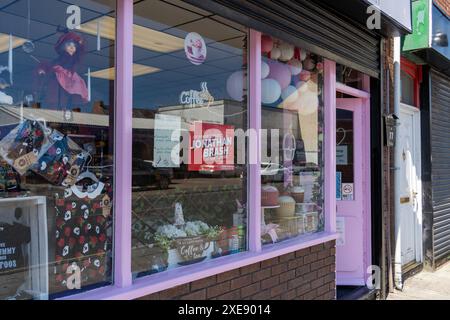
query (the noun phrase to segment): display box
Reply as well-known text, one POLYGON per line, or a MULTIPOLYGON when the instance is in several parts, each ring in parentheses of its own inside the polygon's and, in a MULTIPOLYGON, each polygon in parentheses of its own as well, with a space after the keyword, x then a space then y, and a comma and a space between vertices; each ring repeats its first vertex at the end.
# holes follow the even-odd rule
MULTIPOLYGON (((44 300, 48 299, 49 288, 48 275, 48 248, 47 215, 46 197, 38 196, 36 197, 29 197, 0 199, 0 224, 4 230, 14 227, 11 231, 18 230, 24 230, 20 233, 12 234, 6 239, 6 233, 0 233, 0 248, 5 249, 0 251, 0 262, 3 262, 2 266, 3 272, 0 272, 0 283, 7 274, 15 276, 15 278, 17 290, 7 297, 9 299, 20 299, 24 294, 33 299, 40 300, 44 300), (16 262, 20 259, 20 263, 16 262)), ((7 277, 11 280, 11 276, 7 277)))

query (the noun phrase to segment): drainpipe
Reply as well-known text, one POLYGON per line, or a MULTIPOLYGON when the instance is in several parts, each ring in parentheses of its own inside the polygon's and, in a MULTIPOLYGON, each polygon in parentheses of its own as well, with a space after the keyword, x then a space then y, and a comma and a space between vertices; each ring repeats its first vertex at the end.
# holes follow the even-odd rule
MULTIPOLYGON (((396 130, 395 139, 394 170, 395 170, 394 189, 395 230, 395 244, 394 267, 394 279, 395 287, 400 290, 403 290, 402 275, 401 252, 401 229, 400 225, 401 221, 400 216, 400 209, 399 205, 400 197, 401 163, 402 151, 399 147, 400 143, 399 134, 399 127, 400 123, 398 121, 396 130)), ((394 40, 394 114, 398 117, 400 113, 401 85, 401 77, 400 73, 401 67, 400 61, 401 51, 401 42, 400 37, 395 37, 394 40)))

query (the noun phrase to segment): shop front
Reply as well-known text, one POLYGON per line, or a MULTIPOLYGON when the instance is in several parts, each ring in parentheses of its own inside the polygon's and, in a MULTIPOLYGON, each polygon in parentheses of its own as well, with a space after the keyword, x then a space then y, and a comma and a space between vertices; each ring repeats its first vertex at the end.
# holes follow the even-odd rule
POLYGON ((0 8, 0 151, 1 159, 0 262, 1 299, 336 299, 336 285, 364 286, 372 271, 372 219, 371 110, 377 107, 372 89, 380 76, 380 36, 357 24, 348 24, 340 14, 309 2, 290 2, 286 7, 264 2, 264 6, 241 2, 160 0, 130 1, 39 1, 6 1, 0 8), (290 9, 297 13, 292 19, 281 22, 280 17, 290 9))
POLYGON ((450 244, 449 240, 450 230, 449 209, 447 181, 450 175, 448 168, 448 124, 449 115, 448 108, 449 100, 447 94, 450 76, 449 70, 450 54, 448 48, 449 14, 439 1, 423 1, 413 2, 413 13, 414 27, 413 34, 405 37, 402 42, 402 54, 405 58, 402 62, 404 70, 420 71, 413 73, 409 72, 409 77, 402 81, 402 89, 408 102, 420 108, 421 140, 417 142, 422 148, 421 168, 417 167, 423 190, 423 202, 418 203, 423 214, 418 218, 423 230, 417 237, 419 244, 414 247, 419 250, 418 257, 415 261, 424 262, 425 266, 434 270, 446 262, 450 254, 450 244))

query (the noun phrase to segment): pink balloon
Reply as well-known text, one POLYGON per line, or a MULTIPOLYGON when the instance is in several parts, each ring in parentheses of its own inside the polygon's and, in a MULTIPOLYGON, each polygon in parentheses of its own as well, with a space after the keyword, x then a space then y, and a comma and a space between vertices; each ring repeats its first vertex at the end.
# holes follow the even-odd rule
POLYGON ((286 88, 290 85, 291 81, 291 72, 288 66, 288 65, 274 61, 269 61, 270 71, 268 78, 274 79, 275 80, 279 83, 282 90, 286 88))
POLYGON ((273 49, 273 45, 274 45, 272 37, 271 37, 267 35, 262 35, 261 40, 261 51, 264 53, 268 53, 273 49))
POLYGON ((300 73, 300 77, 299 77, 301 81, 308 81, 311 77, 311 72, 307 71, 308 70, 304 70, 300 73))

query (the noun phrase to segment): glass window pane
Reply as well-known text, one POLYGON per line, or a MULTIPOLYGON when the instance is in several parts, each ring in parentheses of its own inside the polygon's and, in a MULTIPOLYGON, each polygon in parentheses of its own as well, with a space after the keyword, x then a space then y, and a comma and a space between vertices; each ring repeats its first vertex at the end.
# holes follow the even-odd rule
POLYGON ((413 106, 415 105, 414 96, 414 88, 415 84, 414 83, 414 79, 408 75, 408 74, 403 71, 401 71, 401 101, 406 104, 413 106))
POLYGON ((151 1, 135 3, 134 71, 133 176, 132 269, 134 276, 139 277, 212 259, 246 250, 246 224, 247 180, 245 162, 245 136, 242 144, 242 133, 247 130, 247 31, 240 25, 178 1, 151 1))
POLYGON ((324 227, 323 210, 323 106, 322 100, 323 78, 323 61, 321 57, 264 34, 262 38, 262 127, 263 131, 262 166, 262 244, 269 244, 301 235, 322 231, 324 227))
POLYGON ((359 72, 358 71, 344 65, 338 64, 336 66, 336 81, 340 83, 344 84, 350 87, 362 90, 363 88, 362 79, 363 81, 363 74, 359 72))
POLYGON ((114 72, 105 72, 114 69, 115 1, 69 1, 47 0, 35 1, 11 1, 0 9, 0 246, 0 299, 38 299, 55 298, 76 293, 112 283, 113 149, 114 72))
POLYGON ((354 184, 354 145, 353 122, 353 112, 351 111, 340 109, 336 109, 336 119, 337 123, 336 130, 336 170, 338 177, 338 195, 337 199, 348 201, 354 200, 355 195, 349 196, 342 196, 346 193, 342 189, 343 184, 354 184))

